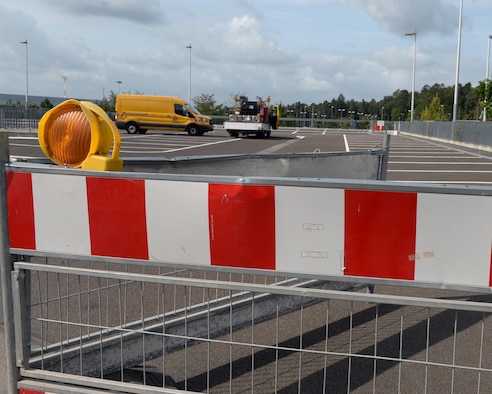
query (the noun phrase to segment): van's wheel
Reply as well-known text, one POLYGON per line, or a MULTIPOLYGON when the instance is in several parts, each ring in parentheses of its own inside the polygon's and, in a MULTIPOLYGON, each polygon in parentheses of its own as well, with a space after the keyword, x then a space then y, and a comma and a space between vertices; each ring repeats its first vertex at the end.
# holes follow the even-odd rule
POLYGON ((239 133, 235 131, 229 131, 230 136, 234 138, 238 138, 239 137, 239 133))
POLYGON ((199 136, 203 134, 202 132, 201 134, 197 125, 192 124, 187 127, 187 131, 188 135, 193 136, 199 136))
POLYGON ((130 122, 125 125, 126 132, 130 134, 134 134, 138 132, 139 130, 139 129, 136 123, 132 122, 130 122))

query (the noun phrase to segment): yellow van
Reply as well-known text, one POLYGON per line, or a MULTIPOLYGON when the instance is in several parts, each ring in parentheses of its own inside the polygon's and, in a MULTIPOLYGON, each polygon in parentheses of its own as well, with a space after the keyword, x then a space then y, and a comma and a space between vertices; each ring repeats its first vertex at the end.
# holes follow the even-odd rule
POLYGON ((116 96, 115 119, 116 126, 120 129, 124 129, 131 134, 137 133, 144 134, 148 129, 178 131, 185 131, 191 136, 198 136, 202 135, 206 132, 213 130, 212 120, 209 116, 203 115, 197 110, 183 100, 177 97, 165 96, 135 95, 133 94, 120 94, 116 96))

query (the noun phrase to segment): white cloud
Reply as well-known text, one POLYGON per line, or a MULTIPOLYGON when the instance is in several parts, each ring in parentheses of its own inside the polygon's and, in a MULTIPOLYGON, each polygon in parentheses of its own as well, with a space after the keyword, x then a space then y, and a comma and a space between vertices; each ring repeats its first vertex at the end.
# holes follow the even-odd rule
POLYGON ((387 26, 391 32, 402 35, 406 32, 412 32, 416 30, 419 33, 434 33, 446 35, 456 30, 456 23, 452 22, 458 19, 458 9, 456 1, 444 0, 418 0, 406 1, 384 0, 349 0, 345 2, 360 9, 383 25, 387 26))
POLYGON ((272 38, 265 34, 265 28, 262 23, 255 18, 249 15, 235 16, 225 23, 216 25, 203 32, 200 42, 202 46, 207 46, 214 55, 208 57, 217 61, 235 63, 240 67, 245 64, 259 66, 264 65, 289 63, 296 62, 297 59, 293 52, 282 47, 272 38), (213 42, 213 46, 209 45, 213 42))

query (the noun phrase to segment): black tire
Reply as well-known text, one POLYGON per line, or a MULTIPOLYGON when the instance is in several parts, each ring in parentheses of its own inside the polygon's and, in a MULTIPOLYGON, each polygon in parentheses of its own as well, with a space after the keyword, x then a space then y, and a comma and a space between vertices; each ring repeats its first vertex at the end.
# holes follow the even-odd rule
POLYGON ((238 138, 239 134, 238 132, 233 131, 229 131, 230 136, 234 138, 238 138))
POLYGON ((256 134, 257 138, 264 138, 265 136, 265 132, 263 131, 258 131, 256 134))
POLYGON ((134 122, 130 122, 125 125, 125 130, 126 130, 128 134, 134 134, 138 132, 139 132, 139 128, 137 124, 134 122))
POLYGON ((204 133, 200 133, 199 127, 195 124, 190 124, 187 128, 186 132, 187 130, 188 135, 193 136, 199 136, 203 134, 204 133))

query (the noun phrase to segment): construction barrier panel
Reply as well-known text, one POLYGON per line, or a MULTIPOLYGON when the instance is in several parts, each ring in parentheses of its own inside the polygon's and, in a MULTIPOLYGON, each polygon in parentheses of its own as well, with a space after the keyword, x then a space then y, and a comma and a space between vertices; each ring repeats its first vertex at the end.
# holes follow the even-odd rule
POLYGON ((370 278, 409 281, 435 287, 450 286, 464 288, 489 289, 491 282, 492 190, 464 187, 412 186, 390 183, 352 181, 255 179, 244 177, 233 179, 188 181, 184 178, 175 180, 155 174, 120 177, 84 173, 76 170, 17 172, 12 166, 7 173, 10 246, 12 253, 146 261, 165 264, 179 264, 189 267, 251 269, 340 280, 344 278, 370 278))
POLYGON ((415 392, 489 392, 492 388, 491 281, 492 263, 492 187, 480 187, 416 184, 353 179, 148 173, 142 172, 106 173, 23 163, 9 163, 6 167, 6 195, 10 254, 15 257, 12 269, 12 296, 16 349, 7 346, 19 370, 18 391, 24 394, 42 393, 257 392, 415 392), (417 287, 418 295, 406 295, 417 287))

